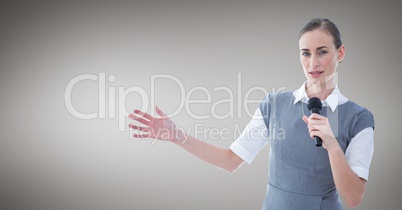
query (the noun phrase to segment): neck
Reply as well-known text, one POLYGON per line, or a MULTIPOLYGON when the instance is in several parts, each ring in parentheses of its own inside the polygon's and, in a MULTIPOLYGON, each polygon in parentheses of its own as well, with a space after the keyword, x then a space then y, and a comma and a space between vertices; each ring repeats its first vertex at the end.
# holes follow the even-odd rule
POLYGON ((324 100, 331 94, 335 87, 335 83, 334 81, 320 82, 311 83, 310 81, 307 81, 306 88, 306 92, 309 98, 316 97, 317 97, 321 100, 324 100))

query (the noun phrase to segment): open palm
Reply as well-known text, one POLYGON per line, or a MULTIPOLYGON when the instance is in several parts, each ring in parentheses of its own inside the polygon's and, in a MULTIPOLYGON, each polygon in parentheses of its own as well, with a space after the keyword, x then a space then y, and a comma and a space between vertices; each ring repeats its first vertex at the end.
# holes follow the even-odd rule
POLYGON ((134 114, 129 114, 130 118, 142 124, 143 125, 133 124, 129 124, 129 127, 140 132, 133 134, 133 138, 150 138, 160 140, 169 141, 173 141, 177 139, 177 135, 176 126, 158 107, 155 107, 155 112, 161 117, 155 117, 143 112, 139 110, 134 110, 134 114))

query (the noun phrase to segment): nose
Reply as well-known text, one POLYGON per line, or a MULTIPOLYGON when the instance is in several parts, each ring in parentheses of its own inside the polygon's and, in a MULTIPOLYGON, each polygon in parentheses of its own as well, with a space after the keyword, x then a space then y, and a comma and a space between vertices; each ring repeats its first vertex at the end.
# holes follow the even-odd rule
POLYGON ((310 67, 318 67, 320 65, 319 60, 316 56, 312 55, 310 58, 310 67))

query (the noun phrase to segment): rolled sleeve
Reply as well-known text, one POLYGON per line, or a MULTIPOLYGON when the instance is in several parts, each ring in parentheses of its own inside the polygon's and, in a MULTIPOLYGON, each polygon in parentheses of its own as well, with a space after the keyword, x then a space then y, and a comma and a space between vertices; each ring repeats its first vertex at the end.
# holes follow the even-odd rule
POLYGON ((262 116, 260 109, 257 109, 252 119, 246 126, 241 135, 231 144, 230 149, 247 163, 250 164, 254 160, 256 156, 263 147, 268 143, 269 133, 262 116))

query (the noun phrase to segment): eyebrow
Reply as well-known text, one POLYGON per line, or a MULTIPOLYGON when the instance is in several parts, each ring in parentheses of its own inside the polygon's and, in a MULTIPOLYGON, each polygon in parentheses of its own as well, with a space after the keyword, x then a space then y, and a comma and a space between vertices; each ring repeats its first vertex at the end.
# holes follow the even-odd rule
MULTIPOLYGON (((322 47, 319 47, 316 49, 317 51, 325 48, 329 49, 329 48, 325 46, 320 46, 322 47)), ((302 49, 299 51, 311 51, 308 49, 302 49)))

